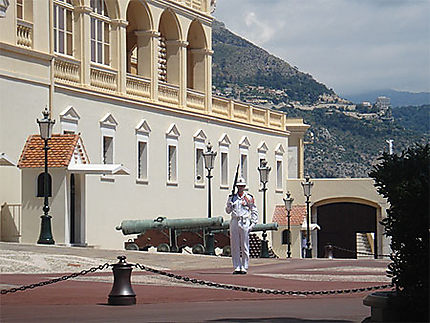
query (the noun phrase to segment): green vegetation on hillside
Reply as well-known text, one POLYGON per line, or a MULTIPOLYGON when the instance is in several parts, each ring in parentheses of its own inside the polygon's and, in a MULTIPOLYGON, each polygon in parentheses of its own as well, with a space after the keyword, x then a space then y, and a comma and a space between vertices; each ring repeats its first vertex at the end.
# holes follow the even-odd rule
POLYGON ((316 109, 309 111, 289 108, 284 110, 288 117, 302 117, 306 123, 311 125, 310 131, 315 135, 314 143, 305 146, 305 169, 309 172, 310 176, 319 178, 348 177, 368 177, 369 172, 383 152, 389 150, 386 140, 393 139, 395 152, 401 151, 415 142, 426 143, 430 138, 430 134, 426 135, 414 128, 405 128, 398 122, 382 122, 378 120, 360 120, 336 111, 328 113, 327 109, 316 109))
POLYGON ((229 87, 233 84, 241 86, 249 85, 252 86, 260 86, 280 90, 284 90, 287 95, 289 101, 299 101, 305 103, 309 103, 316 102, 321 94, 325 93, 330 94, 335 93, 323 84, 319 83, 313 79, 311 75, 303 73, 299 71, 281 59, 274 56, 244 39, 228 31, 222 23, 214 21, 213 26, 212 44, 214 52, 213 59, 213 85, 217 88, 221 88, 229 87))

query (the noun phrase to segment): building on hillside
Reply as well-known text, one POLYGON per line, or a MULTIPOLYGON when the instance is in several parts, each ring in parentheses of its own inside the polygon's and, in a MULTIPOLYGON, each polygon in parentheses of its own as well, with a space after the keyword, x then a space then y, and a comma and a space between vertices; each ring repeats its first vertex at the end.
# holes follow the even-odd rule
MULTIPOLYGON (((32 153, 41 148, 36 120, 46 106, 55 122, 49 158, 60 158, 63 163, 51 164, 52 187, 51 208, 53 235, 56 243, 66 245, 87 245, 97 247, 122 249, 127 238, 114 228, 124 219, 152 219, 162 216, 173 218, 206 217, 208 184, 202 156, 209 140, 218 153, 212 179, 212 214, 227 217, 224 208, 238 164, 261 213, 263 204, 257 168, 265 158, 272 168, 267 189, 267 223, 289 189, 300 203, 300 182, 304 175, 304 135, 309 127, 300 119, 288 119, 284 113, 212 95, 212 21, 210 0, 55 0, 47 1, 25 0, 0 1, 0 91, 2 95, 0 126, 0 152, 8 157, 0 168, 1 240, 36 243, 39 233, 43 199, 38 196, 38 178, 43 171, 41 155, 32 153)), ((319 203, 335 201, 361 201, 352 189, 346 191, 339 180, 329 191, 318 189, 319 203)), ((369 192, 362 198, 376 207, 379 221, 386 207, 371 186, 365 186, 369 192)), ((382 236, 380 229, 376 235, 381 242, 382 236)), ((277 232, 268 239, 278 239, 277 232)))
POLYGON ((390 98, 383 96, 381 96, 376 99, 375 106, 378 110, 385 111, 389 108, 391 104, 390 99, 390 98))

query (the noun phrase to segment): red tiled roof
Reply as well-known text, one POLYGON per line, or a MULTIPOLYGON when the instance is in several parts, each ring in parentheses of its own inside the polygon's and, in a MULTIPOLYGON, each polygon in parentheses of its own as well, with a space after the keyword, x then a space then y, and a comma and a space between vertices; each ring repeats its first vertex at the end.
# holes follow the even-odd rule
MULTIPOLYGON (((79 144, 80 138, 79 134, 66 134, 62 135, 58 134, 54 134, 48 142, 49 149, 48 152, 48 167, 65 168, 69 165, 76 147, 83 163, 88 163, 85 150, 83 144, 79 144)), ((44 140, 41 139, 40 135, 33 135, 28 137, 22 152, 18 165, 19 168, 44 168, 44 140)))
MULTIPOLYGON (((293 205, 290 214, 291 217, 290 220, 291 225, 302 225, 306 216, 306 206, 304 205, 295 205, 294 207, 293 205)), ((272 220, 273 222, 277 222, 279 226, 287 226, 287 213, 284 205, 277 205, 275 208, 274 214, 272 220)))

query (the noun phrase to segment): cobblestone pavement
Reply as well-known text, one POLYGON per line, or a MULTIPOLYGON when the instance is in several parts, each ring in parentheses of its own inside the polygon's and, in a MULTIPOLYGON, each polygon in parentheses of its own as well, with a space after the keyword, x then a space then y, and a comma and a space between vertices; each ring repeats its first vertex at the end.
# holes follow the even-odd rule
MULTIPOLYGON (((107 297, 112 287, 113 277, 111 268, 51 285, 1 296, 0 322, 74 322, 78 321, 105 322, 308 322, 362 322, 370 313, 370 309, 361 303, 366 293, 320 296, 308 296, 296 295, 290 296, 255 294, 220 289, 183 282, 170 278, 134 269, 132 276, 132 285, 137 297, 137 306, 120 308, 105 307, 107 297)), ((368 259, 252 259, 248 275, 232 275, 231 258, 183 254, 165 254, 118 250, 105 250, 86 248, 0 243, 0 289, 7 289, 59 277, 67 273, 74 273, 106 263, 115 264, 119 255, 126 255, 128 263, 139 263, 152 268, 168 271, 178 275, 220 283, 267 289, 278 289, 299 291, 348 289, 380 285, 390 282, 385 273, 388 261, 368 259)))

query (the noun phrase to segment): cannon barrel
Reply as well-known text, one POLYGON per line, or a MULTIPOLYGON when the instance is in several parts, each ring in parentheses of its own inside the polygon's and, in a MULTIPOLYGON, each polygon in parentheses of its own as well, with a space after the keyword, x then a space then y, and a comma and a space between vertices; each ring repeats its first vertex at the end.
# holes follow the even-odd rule
MULTIPOLYGON (((266 231, 272 230, 277 231, 278 229, 278 223, 276 222, 272 222, 274 223, 261 224, 257 224, 252 228, 251 232, 266 231)), ((210 228, 210 229, 215 232, 218 231, 222 231, 229 230, 230 226, 230 221, 224 221, 221 226, 222 227, 218 227, 210 228)))
POLYGON ((161 230, 166 229, 184 230, 201 228, 199 229, 212 228, 217 229, 222 227, 223 222, 223 218, 220 216, 216 217, 208 218, 171 219, 167 219, 166 217, 159 217, 153 220, 125 220, 121 222, 121 225, 116 227, 117 230, 122 230, 123 235, 135 234, 139 234, 151 229, 157 229, 161 230))

